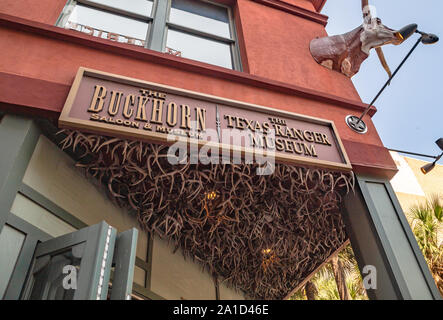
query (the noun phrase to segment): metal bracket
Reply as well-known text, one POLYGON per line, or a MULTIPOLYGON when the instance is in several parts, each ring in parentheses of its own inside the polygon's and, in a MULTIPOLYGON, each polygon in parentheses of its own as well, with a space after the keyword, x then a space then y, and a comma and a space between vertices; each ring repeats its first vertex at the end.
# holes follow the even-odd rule
POLYGON ((351 115, 348 115, 345 119, 347 125, 354 131, 358 133, 363 134, 367 133, 368 129, 367 126, 364 121, 359 118, 359 117, 351 115))

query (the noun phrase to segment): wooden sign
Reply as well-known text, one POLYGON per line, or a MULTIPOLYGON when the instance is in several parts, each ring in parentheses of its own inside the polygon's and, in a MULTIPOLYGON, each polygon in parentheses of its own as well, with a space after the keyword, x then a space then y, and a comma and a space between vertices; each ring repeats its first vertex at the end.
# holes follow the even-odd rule
POLYGON ((105 135, 163 144, 175 143, 171 137, 197 145, 233 152, 239 152, 243 155, 260 153, 268 157, 274 155, 277 162, 323 167, 345 171, 351 170, 351 166, 336 129, 332 121, 324 120, 204 94, 88 69, 80 67, 59 120, 59 127, 73 129, 105 135))

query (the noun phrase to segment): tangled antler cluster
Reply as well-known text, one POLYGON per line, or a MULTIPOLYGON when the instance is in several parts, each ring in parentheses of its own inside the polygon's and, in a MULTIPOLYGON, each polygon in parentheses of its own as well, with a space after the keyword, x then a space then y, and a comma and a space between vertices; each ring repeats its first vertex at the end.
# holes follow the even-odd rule
POLYGON ((352 173, 339 173, 280 164, 275 164, 275 171, 270 175, 256 175, 257 164, 233 164, 192 164, 188 161, 183 164, 172 165, 168 162, 166 146, 81 133, 77 131, 62 131, 66 135, 61 144, 62 149, 70 148, 82 154, 77 165, 85 168, 87 173, 106 185, 110 194, 119 205, 131 207, 138 212, 138 218, 143 229, 174 242, 177 248, 181 247, 184 254, 199 262, 215 276, 232 286, 242 290, 250 297, 258 299, 281 299, 344 243, 347 239, 339 208, 342 195, 354 188, 354 178, 352 173))

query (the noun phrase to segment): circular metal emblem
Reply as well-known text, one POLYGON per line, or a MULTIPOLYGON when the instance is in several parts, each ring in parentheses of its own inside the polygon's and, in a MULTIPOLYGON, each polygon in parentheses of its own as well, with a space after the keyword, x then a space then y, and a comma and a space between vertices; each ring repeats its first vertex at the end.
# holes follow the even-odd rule
POLYGON ((359 122, 359 117, 351 115, 348 115, 345 120, 348 126, 354 131, 358 133, 365 134, 368 130, 367 126, 363 120, 360 120, 359 122))

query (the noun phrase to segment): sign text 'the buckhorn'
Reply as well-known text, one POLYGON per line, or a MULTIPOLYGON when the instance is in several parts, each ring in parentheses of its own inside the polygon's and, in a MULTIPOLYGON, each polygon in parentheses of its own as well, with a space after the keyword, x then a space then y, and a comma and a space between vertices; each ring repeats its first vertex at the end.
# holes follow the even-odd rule
POLYGON ((209 142, 216 143, 223 148, 239 149, 246 151, 252 148, 275 152, 276 161, 311 165, 346 170, 350 170, 350 165, 334 125, 331 121, 314 118, 226 99, 157 84, 86 69, 80 68, 59 120, 60 126, 108 135, 159 143, 168 143, 168 134, 187 138, 200 144, 209 142))

